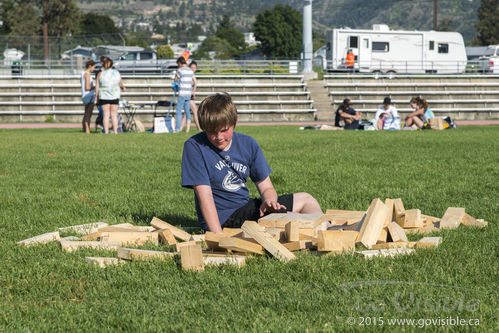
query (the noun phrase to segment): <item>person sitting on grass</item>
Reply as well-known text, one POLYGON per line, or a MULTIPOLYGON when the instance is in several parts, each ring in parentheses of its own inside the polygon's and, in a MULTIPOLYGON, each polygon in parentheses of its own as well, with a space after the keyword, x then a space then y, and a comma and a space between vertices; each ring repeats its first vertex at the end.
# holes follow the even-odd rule
POLYGON ((234 131, 238 118, 237 111, 230 96, 224 93, 210 96, 201 102, 198 113, 200 127, 203 131, 189 138, 184 144, 182 160, 182 187, 194 189, 196 210, 200 225, 203 229, 218 233, 222 232, 222 227, 239 228, 247 220, 255 221, 268 213, 288 211, 298 213, 322 213, 321 207, 315 198, 307 193, 303 192, 278 196, 269 177, 271 170, 258 143, 251 137, 234 131), (247 183, 248 176, 254 182, 261 198, 250 198, 247 183))
POLYGON ((398 117, 398 112, 396 108, 392 105, 391 98, 387 96, 388 97, 385 97, 383 101, 383 105, 378 109, 375 115, 375 124, 378 130, 382 130, 384 129, 384 125, 385 119, 398 117))
POLYGON ((360 123, 359 121, 363 113, 355 111, 351 106, 350 107, 351 103, 350 99, 344 99, 342 105, 341 103, 336 112, 335 121, 335 126, 339 127, 343 127, 345 130, 350 129, 360 129, 360 123))
POLYGON ((420 129, 427 128, 427 122, 429 118, 433 118, 433 112, 429 109, 428 104, 426 100, 419 97, 413 97, 410 101, 410 106, 415 110, 405 118, 405 128, 416 126, 420 129))

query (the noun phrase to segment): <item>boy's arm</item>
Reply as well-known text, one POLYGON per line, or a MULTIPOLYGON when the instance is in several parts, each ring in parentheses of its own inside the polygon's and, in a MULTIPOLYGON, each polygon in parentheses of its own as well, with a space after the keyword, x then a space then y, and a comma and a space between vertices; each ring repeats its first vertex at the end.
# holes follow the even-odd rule
POLYGON ((277 211, 281 209, 286 209, 286 207, 282 205, 277 202, 277 194, 274 188, 269 176, 268 176, 263 180, 255 184, 260 194, 262 201, 260 208, 260 216, 263 216, 265 212, 270 212, 277 211))
POLYGON ((211 187, 207 185, 198 185, 192 186, 199 201, 201 211, 210 231, 217 233, 222 233, 222 228, 218 216, 212 193, 211 187))

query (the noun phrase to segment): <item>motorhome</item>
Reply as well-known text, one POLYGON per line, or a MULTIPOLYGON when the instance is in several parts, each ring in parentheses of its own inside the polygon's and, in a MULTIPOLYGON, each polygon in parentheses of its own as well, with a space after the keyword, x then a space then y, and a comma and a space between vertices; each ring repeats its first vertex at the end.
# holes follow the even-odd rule
POLYGON ((383 73, 461 73, 465 71, 467 60, 464 42, 461 34, 456 32, 390 30, 386 24, 373 25, 373 30, 347 29, 333 29, 327 33, 327 70, 332 71, 349 71, 383 73), (356 57, 353 68, 347 67, 345 58, 350 48, 356 57))

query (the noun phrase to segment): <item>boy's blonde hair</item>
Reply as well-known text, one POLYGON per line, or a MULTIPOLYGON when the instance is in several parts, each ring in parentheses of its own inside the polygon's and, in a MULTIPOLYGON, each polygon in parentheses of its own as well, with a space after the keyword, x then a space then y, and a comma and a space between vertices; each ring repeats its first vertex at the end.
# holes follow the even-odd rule
POLYGON ((237 110, 229 94, 225 93, 218 93, 208 97, 201 102, 198 112, 199 123, 202 130, 206 132, 214 132, 226 127, 234 126, 235 128, 237 121, 237 110))

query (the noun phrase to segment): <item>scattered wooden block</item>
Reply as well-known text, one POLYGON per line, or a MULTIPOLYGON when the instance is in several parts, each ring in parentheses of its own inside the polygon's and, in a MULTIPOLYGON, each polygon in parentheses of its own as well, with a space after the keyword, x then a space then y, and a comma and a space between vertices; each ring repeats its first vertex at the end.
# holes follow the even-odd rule
POLYGON ((96 240, 101 236, 102 232, 97 232, 86 235, 83 235, 81 238, 81 240, 86 241, 96 240))
POLYGON ((212 232, 210 232, 209 231, 205 233, 205 242, 207 247, 215 251, 223 251, 226 250, 218 246, 221 237, 225 235, 221 234, 212 232))
POLYGON ((387 228, 389 233, 392 240, 392 242, 408 242, 408 238, 407 237, 404 229, 399 225, 395 222, 390 222, 390 223, 387 228))
POLYGON ((327 230, 325 231, 321 230, 318 234, 318 243, 317 247, 318 251, 326 251, 331 252, 340 253, 344 251, 353 251, 355 248, 355 244, 357 237, 359 233, 355 231, 331 230, 327 230))
POLYGON ((162 229, 158 230, 158 236, 161 243, 167 244, 171 246, 177 244, 177 242, 173 234, 170 229, 162 229))
POLYGON ((443 229, 441 228, 453 229, 458 227, 463 219, 465 215, 465 209, 461 208, 449 207, 440 221, 440 228, 443 229))
POLYGON ((403 218, 398 220, 399 225, 404 228, 419 228, 423 227, 423 222, 421 217, 421 213, 419 209, 412 209, 410 210, 405 210, 405 214, 403 218))
POLYGON ((177 242, 176 247, 176 251, 179 252, 180 252, 181 248, 185 246, 188 246, 197 244, 200 245, 195 241, 190 241, 186 242, 177 242))
POLYGON ((285 238, 285 233, 282 229, 278 228, 265 228, 265 231, 270 234, 278 241, 285 241, 286 237, 285 238))
POLYGON ((181 247, 180 252, 182 269, 186 270, 203 271, 204 269, 204 263, 201 246, 197 244, 189 244, 191 245, 181 247))
POLYGON ((466 213, 465 213, 463 218, 461 222, 463 225, 468 226, 485 227, 489 224, 483 220, 478 220, 466 213))
POLYGON ((246 257, 244 256, 227 256, 227 255, 222 257, 218 256, 203 255, 203 261, 205 266, 212 265, 216 266, 223 265, 237 265, 235 266, 241 267, 245 265, 246 263, 246 257))
POLYGON ((311 214, 289 213, 282 214, 280 213, 272 213, 258 220, 258 224, 263 227, 278 228, 284 229, 286 224, 289 222, 295 221, 299 223, 299 228, 314 228, 316 225, 321 223, 325 219, 324 214, 311 214))
POLYGON ((168 223, 163 221, 156 217, 153 217, 152 221, 149 223, 156 229, 170 229, 174 236, 179 239, 183 241, 187 241, 191 240, 192 235, 168 223))
POLYGON ((223 228, 222 233, 223 231, 224 237, 243 237, 243 233, 242 229, 238 228, 223 228))
MULTIPOLYGON (((263 217, 258 220, 258 224, 264 227, 273 228, 277 228, 276 225, 278 220, 286 215, 286 213, 272 213, 263 217)), ((284 229, 284 225, 281 226, 280 229, 284 229)))
POLYGON ((324 221, 317 225, 316 225, 314 229, 313 230, 313 237, 316 237, 320 231, 323 231, 328 230, 328 229, 331 225, 332 224, 328 221, 324 221))
POLYGON ((73 232, 81 234, 87 234, 94 233, 98 231, 98 229, 103 227, 108 226, 108 224, 104 222, 96 222, 94 223, 93 223, 63 227, 59 228, 59 232, 73 232))
MULTIPOLYGON (((382 230, 379 237, 378 238, 377 243, 386 243, 387 241, 388 234, 388 230, 387 226, 384 226, 382 229, 382 230)), ((386 224, 386 221, 385 222, 386 224)))
POLYGON ((60 241, 61 247, 63 251, 72 252, 79 249, 84 248, 89 248, 103 250, 117 250, 120 246, 120 242, 112 242, 92 241, 60 241))
POLYGON ((220 247, 234 251, 249 253, 263 254, 264 252, 263 247, 258 243, 247 240, 241 238, 231 237, 221 237, 218 245, 220 247))
POLYGON ((433 118, 429 118, 428 120, 431 127, 431 129, 442 130, 444 130, 445 129, 444 124, 444 119, 440 117, 435 117, 433 118))
POLYGON ((28 246, 47 243, 53 241, 60 240, 60 236, 59 231, 55 231, 57 232, 52 232, 39 235, 20 241, 19 241, 15 244, 23 246, 28 246))
POLYGON ((192 236, 192 240, 193 240, 198 243, 201 243, 205 241, 205 235, 203 234, 195 234, 193 235, 192 236))
POLYGON ((302 240, 298 241, 291 242, 285 243, 283 243, 283 246, 287 248, 290 251, 296 251, 306 249, 311 249, 316 248, 316 246, 314 247, 311 240, 302 240))
POLYGON ((127 248, 118 248, 118 257, 122 259, 129 260, 138 260, 157 259, 161 259, 165 260, 173 257, 176 253, 170 252, 157 251, 137 249, 127 248))
POLYGON ((372 248, 373 250, 397 248, 414 248, 417 242, 386 242, 388 243, 377 244, 373 245, 372 248))
POLYGON ((355 254, 363 257, 367 259, 375 257, 393 257, 398 255, 409 254, 413 253, 415 251, 414 249, 404 248, 393 248, 391 249, 372 250, 362 251, 356 251, 355 254))
POLYGON ((114 242, 118 242, 122 245, 128 244, 129 245, 133 244, 134 245, 142 245, 147 243, 151 243, 157 246, 158 242, 158 237, 156 234, 148 232, 141 232, 133 231, 123 232, 119 231, 117 232, 103 232, 100 237, 99 237, 101 241, 114 242))
POLYGON ((83 240, 79 237, 75 236, 66 236, 68 237, 60 238, 60 241, 79 241, 83 240))
POLYGON ((378 198, 373 200, 367 212, 363 223, 357 238, 357 242, 361 243, 368 248, 369 248, 376 243, 382 230, 385 221, 388 214, 388 209, 384 203, 378 198))
POLYGON ((91 264, 97 265, 100 267, 105 268, 106 266, 115 265, 122 263, 124 263, 117 258, 103 257, 86 257, 85 260, 91 264))
POLYGON ((243 224, 242 229, 252 237, 270 253, 277 258, 282 261, 286 262, 292 260, 296 258, 294 254, 276 240, 268 233, 264 230, 262 226, 252 221, 247 221, 243 224))
POLYGON ((385 205, 387 206, 388 210, 388 214, 386 219, 384 223, 384 227, 387 227, 389 223, 393 221, 394 211, 395 209, 394 204, 394 200, 392 199, 387 198, 386 200, 385 198, 385 205))
POLYGON ((401 198, 398 198, 393 200, 394 208, 393 216, 393 220, 400 224, 401 223, 403 222, 404 217, 405 213, 405 209, 401 198))
POLYGON ((325 215, 325 219, 330 222, 334 225, 351 224, 359 222, 362 220, 366 213, 365 211, 353 211, 341 210, 327 209, 325 215))
POLYGON ((440 218, 435 217, 423 214, 421 214, 421 218, 423 219, 427 219, 426 220, 428 224, 428 222, 435 223, 440 221, 440 218))
POLYGON ((299 241, 300 237, 299 232, 299 226, 298 221, 290 221, 292 222, 288 222, 285 226, 285 233, 287 241, 290 242, 299 241))
POLYGON ((128 229, 132 229, 136 231, 137 231, 135 226, 133 224, 129 223, 123 223, 119 224, 115 224, 110 226, 112 227, 128 229))
POLYGON ((424 237, 416 243, 416 248, 430 248, 437 247, 442 241, 442 237, 424 237))

